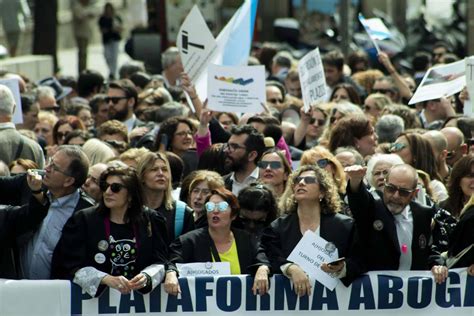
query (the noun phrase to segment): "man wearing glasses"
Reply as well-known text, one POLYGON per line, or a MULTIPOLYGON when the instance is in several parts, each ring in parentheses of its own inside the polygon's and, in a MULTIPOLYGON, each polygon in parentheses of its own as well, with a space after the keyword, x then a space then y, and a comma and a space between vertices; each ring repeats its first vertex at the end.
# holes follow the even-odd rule
MULTIPOLYGON (((14 177, 4 177, 9 179, 0 179, 0 188, 6 187, 10 192, 1 195, 9 194, 11 199, 15 197, 20 200, 26 195, 43 193, 50 203, 47 215, 39 226, 30 228, 31 230, 17 238, 17 243, 20 250, 20 277, 30 279, 49 279, 52 256, 56 245, 61 235, 63 226, 75 211, 92 206, 93 202, 82 194, 79 189, 87 178, 89 163, 87 157, 78 146, 63 145, 59 147, 58 151, 51 157, 46 165, 42 182, 42 188, 38 190, 22 190, 26 175, 14 177), (19 188, 14 188, 15 184, 19 188)), ((1 204, 7 204, 5 199, 1 199, 1 204)), ((17 205, 16 203, 7 203, 17 205)))
POLYGON ((235 195, 237 196, 241 189, 258 179, 259 173, 257 164, 265 148, 264 139, 263 135, 250 125, 243 125, 241 126, 234 126, 231 131, 231 136, 224 147, 225 157, 225 164, 232 172, 224 177, 225 187, 235 195))
POLYGON ((110 120, 117 120, 124 123, 127 127, 129 133, 136 127, 143 126, 144 122, 140 121, 134 114, 134 109, 137 103, 138 97, 137 91, 135 85, 129 79, 122 79, 109 84, 109 87, 105 101, 108 105, 108 116, 110 120))
POLYGON ((356 223, 361 240, 365 250, 366 263, 369 270, 428 270, 428 258, 430 254, 431 225, 433 211, 413 201, 416 196, 418 179, 416 169, 406 164, 400 164, 392 167, 386 176, 381 199, 375 199, 370 193, 362 182, 367 168, 356 165, 345 168, 346 173, 350 179, 347 190, 350 208, 356 223))

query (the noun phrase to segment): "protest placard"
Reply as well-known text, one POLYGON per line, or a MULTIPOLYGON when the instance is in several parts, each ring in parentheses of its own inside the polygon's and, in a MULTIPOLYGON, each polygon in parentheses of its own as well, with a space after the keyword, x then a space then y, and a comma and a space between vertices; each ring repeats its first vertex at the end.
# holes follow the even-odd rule
POLYGON ((221 66, 210 64, 208 70, 208 106, 209 110, 224 112, 251 113, 260 113, 264 111, 263 105, 265 101, 265 71, 264 66, 241 66, 235 67, 221 66))
POLYGON ((190 78, 193 83, 195 83, 198 77, 207 67, 213 54, 215 54, 217 45, 215 40, 206 23, 197 5, 194 6, 181 26, 177 38, 177 46, 180 52, 180 56, 183 64, 183 68, 190 78))
POLYGON ((193 263, 189 263, 183 264, 178 263, 176 264, 179 271, 180 278, 181 277, 209 276, 214 276, 231 275, 231 270, 229 262, 197 262, 193 263))
POLYGON ((464 115, 469 116, 473 116, 474 112, 472 98, 474 95, 474 56, 470 56, 465 59, 466 70, 465 71, 466 81, 466 85, 467 91, 469 95, 469 100, 465 102, 464 109, 464 115))
POLYGON ((461 91, 466 84, 466 65, 464 59, 456 62, 444 65, 433 67, 429 69, 423 78, 422 81, 409 102, 409 105, 425 101, 437 99, 450 96, 461 91))
POLYGON ((304 106, 304 111, 308 112, 312 103, 320 101, 325 101, 327 91, 326 86, 324 71, 319 50, 319 48, 317 48, 307 54, 299 61, 298 66, 299 76, 303 96, 304 106))
POLYGON ((7 86, 11 91, 13 95, 15 102, 16 105, 12 120, 14 124, 19 124, 23 123, 22 109, 21 104, 21 97, 19 87, 19 83, 18 79, 12 78, 10 79, 0 79, 0 84, 7 86))
POLYGON ((334 244, 325 240, 312 231, 309 230, 304 233, 303 237, 288 257, 288 260, 297 264, 307 273, 309 277, 317 280, 329 289, 332 290, 337 286, 339 279, 333 275, 327 273, 321 270, 321 265, 338 259, 338 251, 334 244))

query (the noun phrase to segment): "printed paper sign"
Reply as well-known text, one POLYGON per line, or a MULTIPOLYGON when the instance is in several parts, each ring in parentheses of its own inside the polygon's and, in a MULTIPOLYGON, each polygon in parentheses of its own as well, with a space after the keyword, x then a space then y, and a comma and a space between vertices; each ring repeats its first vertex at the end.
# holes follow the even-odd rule
POLYGON ((208 108, 212 111, 246 113, 260 113, 264 111, 263 105, 266 100, 265 91, 265 71, 264 66, 241 66, 235 67, 225 66, 221 66, 210 64, 208 70, 208 108))
POLYGON ((12 120, 14 124, 19 124, 23 123, 22 110, 21 103, 21 99, 19 87, 19 83, 18 79, 12 78, 10 79, 0 79, 0 84, 7 86, 11 91, 13 95, 15 102, 16 105, 13 117, 13 120, 12 120))
POLYGON ((469 102, 465 102, 465 109, 464 114, 467 116, 472 116, 474 112, 473 104, 472 99, 474 96, 474 56, 473 56, 465 58, 466 64, 466 68, 465 72, 466 80, 466 85, 467 91, 469 95, 469 102))
POLYGON ((216 53, 217 44, 204 19, 197 5, 194 6, 183 23, 178 33, 177 42, 177 46, 179 49, 181 58, 185 72, 188 74, 192 82, 195 83, 200 74, 206 69, 211 59, 212 55, 216 53))
POLYGON ((425 75, 420 85, 409 102, 409 105, 425 101, 437 99, 450 96, 461 91, 466 84, 466 64, 464 60, 461 60, 456 62, 444 65, 442 65, 430 68, 425 75))
POLYGON ((177 264, 177 269, 178 267, 180 277, 185 277, 206 276, 214 276, 231 275, 230 262, 198 262, 196 263, 177 264))
POLYGON ((312 103, 317 101, 324 102, 326 99, 326 95, 327 91, 326 86, 324 71, 320 55, 319 48, 317 48, 307 54, 299 61, 298 65, 299 77, 301 84, 305 112, 308 112, 312 103))
POLYGON ((329 289, 332 290, 337 286, 339 279, 321 270, 321 264, 327 262, 331 262, 338 259, 338 251, 334 244, 325 240, 313 232, 308 230, 305 233, 300 241, 293 250, 288 258, 288 260, 297 264, 307 273, 310 278, 314 278, 329 289))

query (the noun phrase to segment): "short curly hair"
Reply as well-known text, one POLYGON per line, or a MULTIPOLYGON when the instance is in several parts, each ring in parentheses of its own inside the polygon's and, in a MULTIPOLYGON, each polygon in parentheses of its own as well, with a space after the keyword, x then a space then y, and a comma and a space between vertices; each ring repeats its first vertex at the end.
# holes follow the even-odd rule
POLYGON ((294 193, 295 179, 306 171, 313 171, 316 177, 321 192, 325 194, 320 204, 322 214, 333 214, 339 212, 341 208, 341 202, 336 185, 328 172, 315 165, 305 165, 296 170, 290 177, 285 191, 279 201, 279 207, 282 212, 287 213, 293 213, 297 211, 297 202, 294 197, 294 193))

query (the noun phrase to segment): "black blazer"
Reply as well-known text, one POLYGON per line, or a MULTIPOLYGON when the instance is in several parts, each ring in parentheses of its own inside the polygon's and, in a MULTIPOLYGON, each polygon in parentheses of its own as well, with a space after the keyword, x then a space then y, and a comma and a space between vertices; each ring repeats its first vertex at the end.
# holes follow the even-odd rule
MULTIPOLYGON (((455 256, 462 251, 467 247, 474 243, 474 206, 470 206, 461 216, 458 223, 453 232, 451 240, 449 242, 449 248, 448 253, 449 257, 455 256)), ((467 267, 474 263, 474 250, 472 247, 466 254, 462 256, 459 260, 452 268, 467 267)))
MULTIPOLYGON (((321 214, 320 225, 320 236, 326 240, 334 243, 338 250, 339 257, 345 257, 347 273, 345 278, 340 279, 344 284, 348 285, 361 274, 365 272, 363 261, 359 256, 359 243, 353 220, 349 217, 341 214, 321 214)), ((294 212, 283 216, 274 221, 265 229, 261 238, 261 246, 265 251, 271 263, 273 273, 282 273, 280 268, 283 264, 291 262, 287 258, 299 242, 303 236, 300 229, 298 213, 294 212)))
MULTIPOLYGON (((207 227, 203 227, 192 231, 182 235, 173 242, 170 247, 170 260, 173 264, 178 263, 207 262, 212 262, 211 249, 211 238, 207 227)), ((258 244, 250 234, 242 230, 231 228, 235 239, 239 260, 240 268, 242 274, 254 274, 260 265, 270 265, 263 251, 259 250, 258 244)), ((176 266, 172 268, 176 271, 176 266)))
MULTIPOLYGON (((77 212, 70 218, 64 227, 61 237, 54 252, 52 261, 51 274, 51 279, 73 279, 76 271, 84 267, 90 266, 109 274, 111 270, 110 253, 108 249, 101 251, 98 247, 99 241, 107 239, 104 224, 105 214, 97 211, 96 207, 92 207, 77 212), (94 256, 98 253, 103 253, 106 259, 104 263, 100 264, 95 261, 94 256)), ((141 224, 137 225, 137 229, 139 245, 138 253, 135 265, 137 274, 142 270, 148 266, 155 263, 161 263, 166 264, 168 255, 167 246, 163 238, 163 234, 166 229, 163 218, 151 210, 145 209, 141 220, 141 224)))
MULTIPOLYGON (((361 185, 359 191, 355 193, 351 191, 348 183, 347 193, 349 200, 349 205, 356 223, 362 244, 365 245, 364 252, 367 267, 369 271, 376 270, 398 270, 401 253, 396 228, 394 217, 384 204, 382 193, 379 193, 381 199, 375 199, 365 186, 361 185)), ((410 206, 413 217, 413 236, 411 248, 412 254, 412 261, 411 270, 427 270, 430 253, 431 225, 433 214, 432 210, 415 202, 411 202, 410 206)))
POLYGON ((16 261, 14 251, 15 237, 27 232, 35 228, 43 220, 47 213, 49 207, 49 203, 43 204, 39 203, 36 199, 32 197, 27 205, 21 206, 2 206, 0 209, 0 278, 16 279, 18 276, 18 272, 15 263, 16 261))

